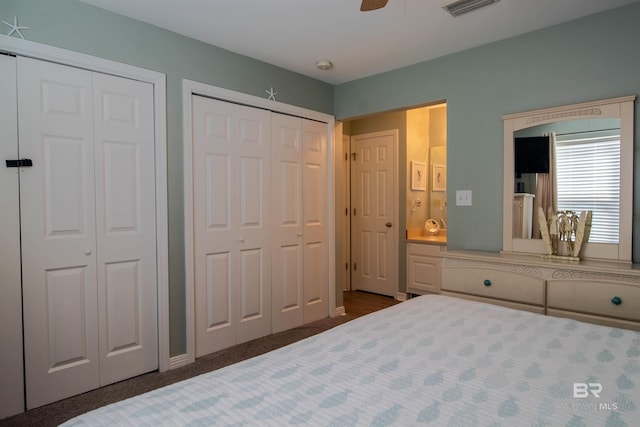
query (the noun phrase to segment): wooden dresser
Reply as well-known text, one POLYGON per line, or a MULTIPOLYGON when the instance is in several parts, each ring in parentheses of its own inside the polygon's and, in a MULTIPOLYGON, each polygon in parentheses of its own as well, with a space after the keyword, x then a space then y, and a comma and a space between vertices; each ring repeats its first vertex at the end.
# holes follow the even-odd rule
POLYGON ((640 330, 640 270, 638 266, 626 263, 591 261, 572 262, 561 260, 549 260, 537 255, 524 255, 463 251, 448 251, 442 253, 441 280, 441 294, 497 304, 513 308, 635 330, 640 330))

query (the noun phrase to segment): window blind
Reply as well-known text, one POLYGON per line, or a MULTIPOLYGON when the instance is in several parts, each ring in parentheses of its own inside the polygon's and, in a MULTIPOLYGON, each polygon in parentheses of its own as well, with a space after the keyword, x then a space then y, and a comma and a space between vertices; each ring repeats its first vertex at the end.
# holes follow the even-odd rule
POLYGON ((556 155, 557 201, 559 210, 571 210, 577 212, 588 210, 593 210, 592 226, 589 241, 603 243, 619 243, 620 175, 620 142, 619 129, 614 131, 599 131, 560 135, 556 135, 556 155))

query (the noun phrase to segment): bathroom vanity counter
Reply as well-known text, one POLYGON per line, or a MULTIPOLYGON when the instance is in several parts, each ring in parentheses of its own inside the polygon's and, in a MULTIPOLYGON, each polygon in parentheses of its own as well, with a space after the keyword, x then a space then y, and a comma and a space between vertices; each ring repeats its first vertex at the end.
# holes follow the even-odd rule
POLYGON ((407 241, 410 243, 419 243, 446 246, 447 240, 446 230, 440 230, 438 234, 434 235, 430 235, 423 229, 407 229, 407 241))
POLYGON ((421 236, 407 237, 407 241, 411 243, 417 243, 430 244, 441 245, 445 246, 447 243, 447 236, 436 235, 434 236, 421 236))

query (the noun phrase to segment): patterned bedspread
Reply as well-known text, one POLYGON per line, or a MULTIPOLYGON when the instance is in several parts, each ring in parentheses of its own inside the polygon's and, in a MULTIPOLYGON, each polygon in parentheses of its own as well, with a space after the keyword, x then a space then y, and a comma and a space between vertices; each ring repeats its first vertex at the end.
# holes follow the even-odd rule
POLYGON ((640 333, 525 312, 442 296, 418 297, 346 323, 328 331, 263 355, 93 411, 69 421, 63 425, 202 426, 274 426, 297 425, 322 426, 399 426, 430 425, 445 426, 640 426, 640 333))

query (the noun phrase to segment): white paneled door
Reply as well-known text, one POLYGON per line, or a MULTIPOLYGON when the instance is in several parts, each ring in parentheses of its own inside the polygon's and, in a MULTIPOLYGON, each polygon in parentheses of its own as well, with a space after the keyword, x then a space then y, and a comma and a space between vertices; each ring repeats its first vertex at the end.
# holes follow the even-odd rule
POLYGON ((271 144, 270 112, 193 95, 193 165, 195 282, 196 312, 196 357, 268 334, 271 330, 271 248, 270 236, 271 144))
POLYGON ((392 296, 397 293, 397 239, 398 228, 395 211, 397 186, 395 184, 395 153, 397 141, 397 131, 387 131, 355 136, 352 139, 352 149, 356 155, 353 168, 352 257, 353 266, 352 275, 352 285, 354 289, 392 296))
POLYGON ((154 166, 153 129, 153 93, 148 84, 25 58, 18 58, 18 116, 20 156, 32 158, 33 166, 22 171, 20 187, 23 283, 25 368, 27 407, 32 408, 158 368, 157 345, 154 166))
POLYGON ((327 129, 324 123, 200 96, 192 95, 193 221, 196 357, 256 338, 328 316, 329 278, 327 204, 327 129))
POLYGON ((272 198, 273 220, 272 257, 272 277, 273 281, 272 292, 272 316, 273 332, 279 332, 303 324, 304 312, 303 264, 304 260, 303 217, 302 206, 303 194, 302 183, 303 157, 302 122, 301 118, 280 114, 272 114, 272 198))
POLYGON ((302 179, 303 189, 304 257, 304 320, 304 324, 327 316, 328 310, 328 286, 329 280, 328 239, 327 181, 327 147, 326 124, 309 120, 303 120, 303 174, 302 179))
POLYGON ((281 331, 326 317, 328 312, 328 294, 327 290, 328 276, 327 219, 327 180, 326 161, 327 151, 326 124, 296 117, 272 113, 272 190, 271 197, 273 206, 272 249, 272 316, 273 332, 281 331))
POLYGON ((94 140, 96 213, 98 308, 100 363, 100 384, 104 385, 157 369, 158 365, 157 290, 155 198, 153 92, 150 84, 93 72, 94 140))

